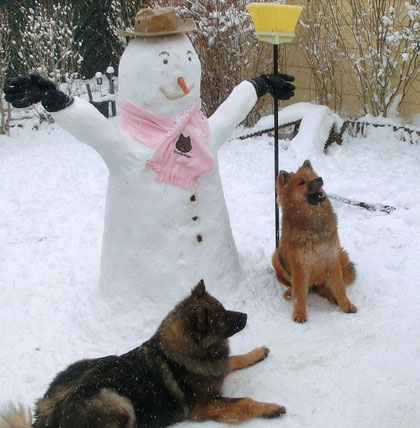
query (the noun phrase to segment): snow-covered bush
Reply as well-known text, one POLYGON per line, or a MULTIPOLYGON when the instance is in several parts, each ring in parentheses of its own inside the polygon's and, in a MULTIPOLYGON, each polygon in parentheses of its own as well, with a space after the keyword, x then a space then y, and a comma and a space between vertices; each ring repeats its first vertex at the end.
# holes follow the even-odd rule
MULTIPOLYGON (((9 27, 7 24, 7 10, 3 9, 0 12, 0 88, 3 88, 5 81, 6 77, 6 73, 10 60, 10 48, 12 41, 11 32, 9 27)), ((4 100, 2 95, 0 95, 0 134, 7 133, 9 128, 10 114, 10 106, 4 100)))
POLYGON ((418 78, 420 71, 420 26, 419 22, 420 14, 420 0, 403 1, 397 0, 367 0, 363 2, 356 0, 348 0, 350 9, 342 8, 336 1, 330 2, 331 13, 338 37, 337 41, 339 53, 352 66, 355 73, 354 86, 358 94, 363 98, 365 107, 367 113, 386 116, 390 113, 395 113, 414 81, 418 78), (343 28, 345 22, 346 32, 338 30, 343 28))
POLYGON ((34 0, 34 8, 21 7, 21 12, 26 18, 26 22, 21 34, 22 46, 18 54, 27 72, 37 72, 51 79, 57 84, 65 82, 67 93, 72 94, 74 90, 73 83, 77 78, 82 60, 78 45, 75 41, 74 35, 75 29, 73 11, 70 5, 62 1, 49 6, 39 0, 34 0))
POLYGON ((420 0, 405 1, 401 0, 320 0, 316 2, 303 1, 304 11, 301 33, 302 46, 312 69, 312 75, 316 83, 316 92, 322 101, 334 107, 330 102, 331 98, 341 99, 341 88, 333 85, 336 81, 341 82, 341 76, 337 74, 341 70, 345 71, 355 94, 361 99, 365 113, 387 116, 396 113, 401 103, 420 73, 420 22, 420 0))
MULTIPOLYGON (((142 0, 113 0, 110 5, 110 15, 107 16, 107 19, 109 27, 114 34, 116 34, 116 30, 127 30, 132 29, 134 23, 134 19, 137 12, 140 8, 145 7, 142 0)), ((118 36, 121 46, 125 47, 127 43, 127 38, 122 36, 118 36)))
POLYGON ((297 28, 297 43, 303 53, 310 70, 311 89, 314 91, 315 99, 319 104, 326 105, 337 111, 341 110, 342 100, 342 86, 340 86, 342 70, 340 66, 340 58, 337 51, 337 44, 331 32, 331 22, 329 19, 329 6, 326 0, 312 2, 304 1, 300 23, 297 28))

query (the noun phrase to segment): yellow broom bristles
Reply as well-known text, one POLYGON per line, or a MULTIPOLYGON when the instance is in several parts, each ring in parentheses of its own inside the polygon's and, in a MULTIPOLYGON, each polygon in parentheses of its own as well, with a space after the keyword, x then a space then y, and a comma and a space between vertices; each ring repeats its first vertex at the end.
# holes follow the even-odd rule
POLYGON ((288 5, 275 3, 249 3, 246 7, 252 18, 256 31, 257 38, 267 42, 275 44, 289 42, 293 39, 296 25, 299 17, 302 10, 301 6, 288 5))

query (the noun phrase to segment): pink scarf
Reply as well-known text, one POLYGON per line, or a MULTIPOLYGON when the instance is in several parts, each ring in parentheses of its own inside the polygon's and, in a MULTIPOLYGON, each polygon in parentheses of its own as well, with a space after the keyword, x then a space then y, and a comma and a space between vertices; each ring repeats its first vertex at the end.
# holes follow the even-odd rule
POLYGON ((156 170, 156 181, 174 184, 186 188, 197 188, 199 176, 213 167, 213 155, 208 145, 209 131, 208 122, 201 111, 201 102, 199 98, 185 111, 177 122, 171 119, 145 109, 119 96, 121 124, 123 130, 140 142, 155 150, 153 157, 146 164, 146 169, 152 168, 156 170))

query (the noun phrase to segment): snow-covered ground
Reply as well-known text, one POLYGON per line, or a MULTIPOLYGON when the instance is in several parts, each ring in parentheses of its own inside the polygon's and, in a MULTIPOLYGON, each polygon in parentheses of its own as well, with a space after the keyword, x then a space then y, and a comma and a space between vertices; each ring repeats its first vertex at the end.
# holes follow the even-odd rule
MULTIPOLYGON (((239 295, 217 295, 227 308, 248 312, 248 326, 231 340, 232 353, 242 353, 264 344, 272 350, 265 362, 229 376, 225 384, 225 394, 229 396, 247 396, 286 405, 287 415, 275 420, 253 420, 244 425, 251 427, 420 427, 420 262, 420 173, 420 146, 400 141, 390 128, 371 128, 365 137, 347 138, 342 146, 332 146, 325 155, 320 148, 316 120, 311 121, 292 142, 284 140, 280 145, 280 169, 294 170, 307 156, 324 182, 325 191, 370 203, 381 203, 398 207, 392 214, 373 212, 332 201, 337 213, 340 239, 357 268, 357 280, 348 290, 349 297, 358 308, 357 314, 345 314, 337 307, 316 295, 311 295, 308 302, 308 322, 302 325, 291 321, 292 303, 282 299, 283 288, 276 281, 269 261, 274 248, 273 144, 270 136, 231 140, 223 146, 219 154, 221 172, 234 235, 249 282, 239 295)), ((98 154, 54 125, 43 124, 38 131, 32 130, 32 120, 12 129, 11 136, 0 137, 0 406, 9 401, 32 405, 44 392, 55 374, 78 359, 126 352, 151 336, 162 317, 161 313, 140 307, 134 316, 101 301, 97 289, 107 171, 98 154)), ((219 427, 223 424, 208 422, 202 426, 219 427)), ((199 426, 194 423, 181 423, 178 427, 199 426)))

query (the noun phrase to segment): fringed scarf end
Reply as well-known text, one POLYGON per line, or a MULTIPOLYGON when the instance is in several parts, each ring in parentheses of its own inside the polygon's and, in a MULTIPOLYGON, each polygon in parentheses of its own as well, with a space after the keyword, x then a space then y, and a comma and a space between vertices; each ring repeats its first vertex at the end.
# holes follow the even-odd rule
POLYGON ((192 189, 194 190, 198 187, 199 177, 192 177, 180 176, 173 173, 157 167, 152 160, 148 160, 145 167, 146 170, 153 169, 157 172, 155 177, 156 181, 168 184, 173 184, 181 187, 187 189, 192 189))

